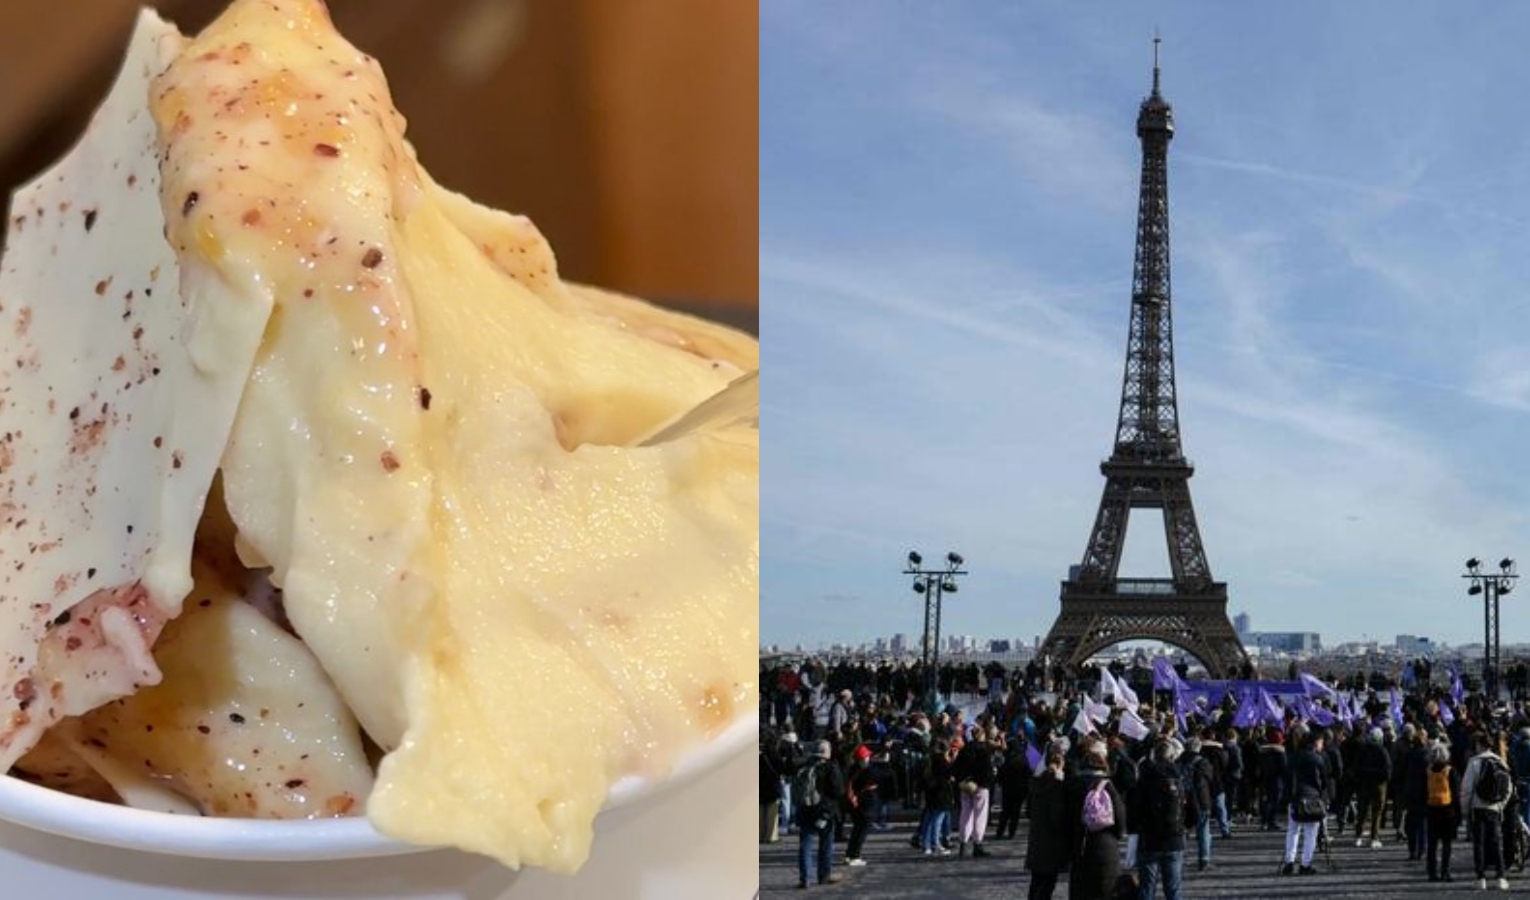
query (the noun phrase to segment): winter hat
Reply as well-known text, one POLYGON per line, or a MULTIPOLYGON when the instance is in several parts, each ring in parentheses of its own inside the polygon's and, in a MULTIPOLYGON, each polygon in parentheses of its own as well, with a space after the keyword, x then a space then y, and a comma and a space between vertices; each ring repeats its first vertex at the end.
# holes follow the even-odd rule
POLYGON ((865 745, 863 744, 856 747, 854 753, 855 759, 862 761, 869 760, 872 755, 872 751, 865 745))

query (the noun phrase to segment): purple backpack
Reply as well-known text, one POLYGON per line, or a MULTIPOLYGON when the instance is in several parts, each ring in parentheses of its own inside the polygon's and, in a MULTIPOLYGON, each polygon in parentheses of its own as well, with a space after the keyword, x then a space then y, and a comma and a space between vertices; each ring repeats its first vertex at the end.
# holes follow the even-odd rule
POLYGON ((1084 798, 1082 818, 1086 831, 1093 833, 1103 831, 1114 826, 1114 805, 1107 789, 1108 779, 1100 778, 1084 798))

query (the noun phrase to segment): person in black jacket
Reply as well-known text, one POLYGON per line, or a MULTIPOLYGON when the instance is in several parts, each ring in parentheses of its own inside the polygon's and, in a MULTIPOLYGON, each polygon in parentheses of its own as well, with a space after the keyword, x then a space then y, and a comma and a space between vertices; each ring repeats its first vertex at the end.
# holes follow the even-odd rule
POLYGON ((1092 737, 1083 739, 1078 774, 1068 782, 1066 824, 1073 853, 1070 869, 1068 900, 1110 900, 1114 894, 1120 866, 1120 840, 1126 831, 1126 808, 1123 799, 1110 782, 1107 746, 1101 738, 1092 737), (1089 793, 1097 788, 1109 797, 1112 808, 1112 824, 1100 830, 1089 831, 1084 824, 1084 806, 1089 793))
POLYGON ((761 729, 758 766, 760 814, 760 844, 779 842, 778 818, 782 789, 781 780, 784 767, 778 751, 778 743, 771 729, 761 729))
POLYGON ((1204 871, 1209 864, 1211 849, 1211 818, 1213 802, 1213 768, 1210 762, 1202 753, 1202 742, 1200 738, 1192 737, 1186 742, 1185 749, 1176 764, 1186 789, 1185 804, 1185 820, 1187 828, 1193 828, 1196 840, 1198 870, 1204 871))
POLYGON ((1232 838, 1231 820, 1231 812, 1242 809, 1243 784, 1245 771, 1243 749, 1236 728, 1228 726, 1223 735, 1222 744, 1226 758, 1226 763, 1222 777, 1224 792, 1224 804, 1219 809, 1219 821, 1222 829, 1221 838, 1232 838))
POLYGON ((1210 820, 1223 838, 1230 837, 1230 830, 1226 792, 1226 772, 1228 764, 1228 756, 1226 747, 1216 739, 1216 732, 1209 727, 1202 732, 1201 749, 1202 756, 1211 764, 1211 783, 1212 807, 1210 811, 1210 820))
POLYGON ((1025 867, 1030 874, 1028 900, 1051 900, 1060 873, 1067 870, 1070 857, 1068 841, 1067 804, 1065 793, 1064 754, 1060 746, 1054 744, 1047 752, 1043 769, 1032 778, 1029 786, 1027 811, 1029 822, 1025 867))
POLYGON ((1354 783, 1358 799, 1358 812, 1356 826, 1356 847, 1365 846, 1364 830, 1369 821, 1371 849, 1380 849, 1383 845, 1379 837, 1383 813, 1386 806, 1387 787, 1392 780, 1391 758, 1383 744, 1382 730, 1372 727, 1354 754, 1354 783))
POLYGON ((998 771, 998 782, 1002 795, 1002 807, 997 826, 996 840, 1012 839, 1016 836, 1022 807, 1026 801, 1029 783, 1032 776, 1025 754, 1026 746, 1023 738, 1018 738, 1008 749, 1003 763, 998 771))
POLYGON ((1260 781, 1260 798, 1261 830, 1269 831, 1276 830, 1276 816, 1285 809, 1287 796, 1284 791, 1287 780, 1287 755, 1285 751, 1283 735, 1279 730, 1271 730, 1267 736, 1267 742, 1259 747, 1257 758, 1260 781))
POLYGON ((989 856, 983 844, 986 833, 990 793, 996 780, 991 749, 988 744, 983 729, 980 727, 973 729, 972 739, 962 747, 957 758, 955 775, 959 790, 960 813, 959 818, 959 856, 964 856, 970 843, 974 858, 989 856))
POLYGON ((809 866, 816 862, 816 875, 818 884, 839 882, 841 877, 831 871, 835 828, 841 814, 841 798, 845 796, 846 784, 843 774, 831 758, 832 748, 829 741, 817 741, 813 748, 813 752, 802 761, 801 767, 811 770, 819 797, 817 803, 807 803, 804 798, 794 798, 798 820, 799 840, 799 888, 805 888, 809 882, 809 866))
POLYGON ((846 864, 853 867, 866 865, 861 853, 870 827, 871 812, 880 786, 870 768, 871 750, 863 744, 855 748, 848 779, 846 798, 850 811, 852 829, 846 851, 846 864))
POLYGON ((1141 897, 1150 900, 1161 883, 1166 900, 1179 900, 1181 885, 1185 844, 1185 801, 1182 783, 1176 764, 1183 751, 1181 743, 1174 738, 1163 738, 1153 745, 1148 757, 1139 767, 1137 786, 1130 809, 1137 818, 1134 828, 1138 832, 1137 869, 1141 897))
POLYGON ((1405 769, 1403 781, 1404 831, 1408 842, 1410 861, 1423 859, 1427 849, 1427 825, 1425 821, 1428 765, 1425 735, 1415 730, 1409 740, 1409 744, 1405 753, 1405 769))
POLYGON ((1316 729, 1305 737, 1303 747, 1292 756, 1287 767, 1285 795, 1290 798, 1287 808, 1288 820, 1284 862, 1280 874, 1288 875, 1294 872, 1297 850, 1300 841, 1302 852, 1300 875, 1316 874, 1311 864, 1316 847, 1319 827, 1324 817, 1325 799, 1329 794, 1327 775, 1328 766, 1323 756, 1325 732, 1316 729), (1315 811, 1310 816, 1304 811, 1310 807, 1315 811))

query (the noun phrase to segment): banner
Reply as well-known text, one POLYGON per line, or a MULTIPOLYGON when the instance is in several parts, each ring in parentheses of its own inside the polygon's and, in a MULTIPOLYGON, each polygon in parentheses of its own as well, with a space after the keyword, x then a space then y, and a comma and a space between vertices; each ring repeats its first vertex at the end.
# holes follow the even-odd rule
POLYGON ((1075 718, 1071 726, 1072 730, 1079 732, 1080 735, 1096 732, 1096 728, 1088 716, 1086 710, 1081 708, 1075 718))

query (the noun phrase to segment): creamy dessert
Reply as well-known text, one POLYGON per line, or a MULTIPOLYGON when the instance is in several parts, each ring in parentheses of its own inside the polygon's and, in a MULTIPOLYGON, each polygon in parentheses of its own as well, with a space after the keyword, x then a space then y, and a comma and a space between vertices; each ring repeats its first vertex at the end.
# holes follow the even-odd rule
POLYGON ((551 248, 527 219, 483 208, 435 184, 415 159, 377 63, 343 41, 318 0, 240 0, 189 42, 146 13, 121 80, 93 128, 117 134, 111 178, 70 188, 97 210, 88 233, 135 249, 97 261, 88 246, 67 247, 78 285, 8 276, 51 263, 27 235, 47 235, 45 221, 15 225, 0 274, 0 316, 30 317, 0 374, 0 421, 26 423, 3 445, 22 455, 3 468, 8 511, 29 521, 1 537, 0 764, 43 782, 156 808, 224 815, 303 816, 364 812, 383 833, 423 844, 455 844, 505 861, 572 871, 588 855, 592 821, 612 783, 626 774, 656 775, 753 706, 758 574, 758 429, 755 415, 731 413, 674 433, 663 428, 758 366, 758 345, 734 331, 560 280, 551 248), (12 576, 10 567, 53 536, 61 542, 12 576), (361 733, 382 753, 374 775, 361 733))

